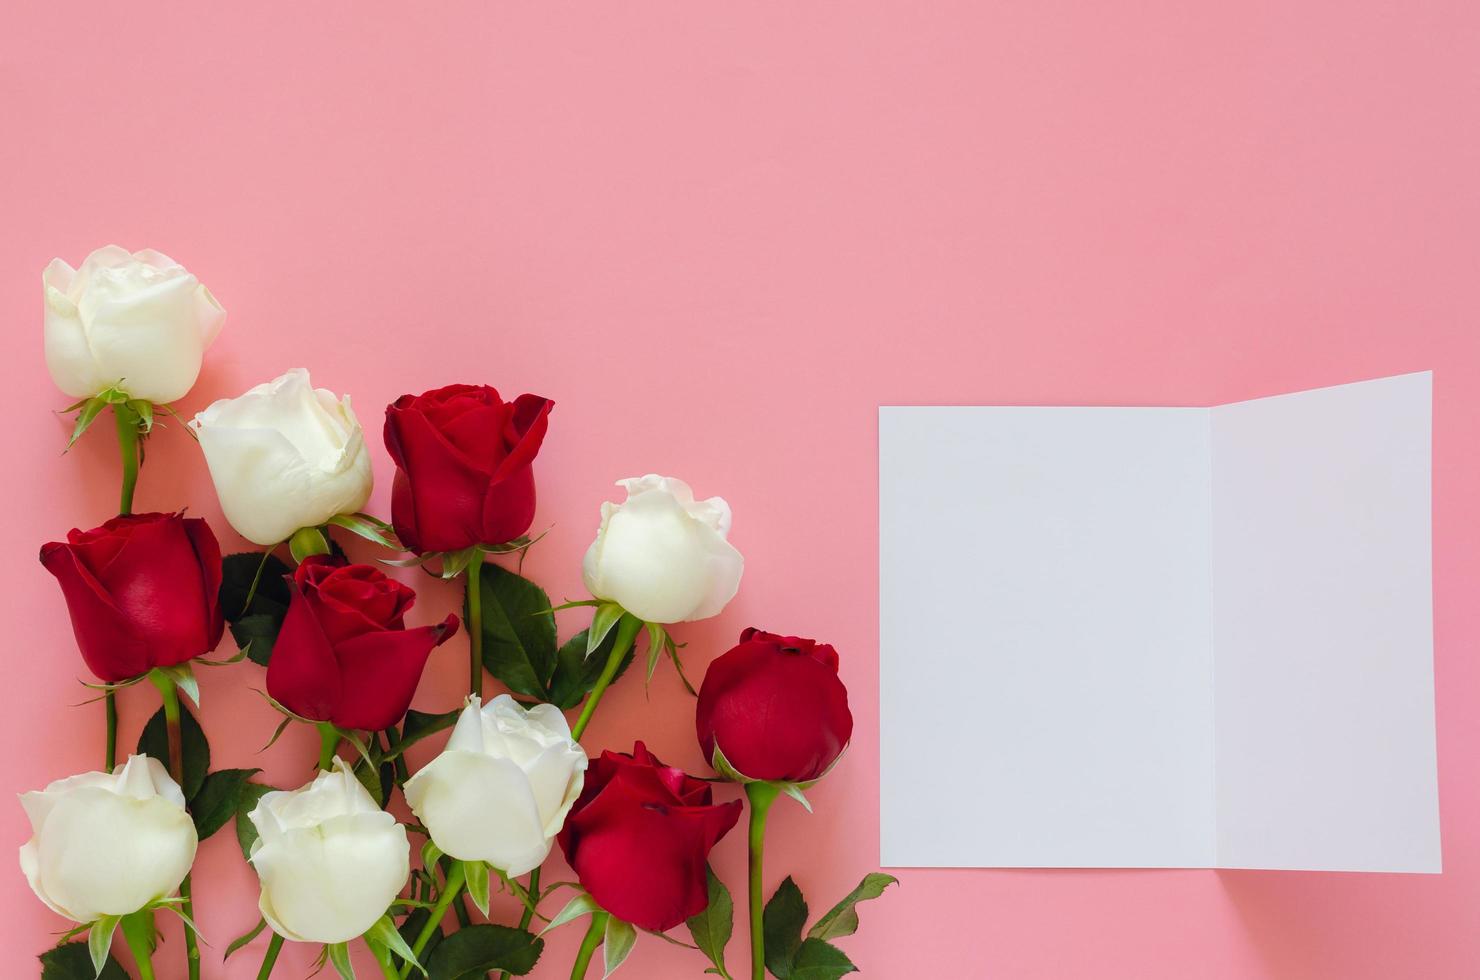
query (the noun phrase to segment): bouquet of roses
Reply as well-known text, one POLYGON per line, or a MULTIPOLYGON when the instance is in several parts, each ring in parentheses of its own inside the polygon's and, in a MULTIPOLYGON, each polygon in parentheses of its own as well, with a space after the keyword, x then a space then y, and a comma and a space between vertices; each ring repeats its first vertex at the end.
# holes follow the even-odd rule
POLYGON ((698 500, 682 480, 654 475, 620 481, 626 500, 606 503, 582 567, 589 598, 554 606, 541 587, 502 564, 534 547, 535 467, 555 403, 530 393, 506 402, 492 386, 459 384, 400 398, 386 408, 383 443, 396 468, 389 523, 363 513, 373 488, 369 448, 349 399, 315 387, 301 368, 208 407, 190 422, 229 524, 262 551, 224 556, 207 522, 175 513, 132 514, 133 491, 155 420, 191 389, 226 313, 198 279, 159 252, 98 249, 76 270, 57 259, 43 272, 46 364, 76 413, 73 443, 105 412, 113 416, 122 456, 120 514, 41 548, 41 562, 61 586, 80 653, 108 714, 104 766, 20 796, 34 834, 20 850, 21 868, 38 898, 76 926, 41 957, 44 978, 126 976, 111 950, 120 933, 141 978, 152 978, 159 911, 183 919, 188 977, 202 975, 190 873, 198 843, 231 822, 260 884, 258 925, 227 946, 227 957, 270 929, 258 980, 270 976, 284 942, 316 944, 341 977, 354 977, 349 944, 365 942, 385 978, 523 976, 536 968, 547 931, 579 920, 587 929, 569 976, 583 978, 598 948, 610 976, 645 931, 696 950, 696 969, 725 978, 734 904, 706 858, 748 808, 750 976, 823 980, 856 971, 833 941, 858 929, 857 903, 878 897, 894 878, 876 872, 807 929, 807 904, 790 876, 765 901, 762 864, 767 813, 782 795, 811 810, 804 792, 842 758, 854 724, 831 645, 751 628, 710 665, 696 696, 696 736, 716 775, 698 777, 664 764, 643 745, 591 759, 580 742, 606 691, 639 659, 648 679, 665 659, 684 676, 672 625, 715 617, 738 592, 744 560, 729 540, 731 509, 721 497, 698 500), (196 668, 230 668, 264 689, 265 716, 314 726, 321 738, 316 775, 296 789, 264 786, 250 769, 211 770, 196 668), (439 714, 409 709, 432 650, 462 632, 468 636, 468 696, 439 714), (415 567, 465 585, 463 609, 430 626, 406 626, 416 593, 384 569, 415 567), (118 761, 116 700, 144 680, 160 701, 134 752, 118 761), (336 537, 348 534, 409 557, 351 563, 336 537), (542 886, 541 869, 556 843, 578 880, 542 886), (512 893, 522 910, 517 923, 490 922, 490 892, 512 893), (560 643, 555 611, 589 608, 590 626, 560 643), (441 753, 413 773, 405 750, 426 739, 442 739, 441 753), (237 653, 214 655, 228 629, 237 653), (485 674, 506 690, 487 697, 485 674), (692 943, 667 934, 683 924, 692 943))

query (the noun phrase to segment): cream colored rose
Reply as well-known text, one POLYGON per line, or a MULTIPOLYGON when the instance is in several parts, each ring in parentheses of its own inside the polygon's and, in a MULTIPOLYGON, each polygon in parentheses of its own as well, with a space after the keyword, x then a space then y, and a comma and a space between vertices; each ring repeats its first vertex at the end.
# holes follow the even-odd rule
POLYGON ((260 835, 252 847, 250 860, 261 881, 259 908, 266 922, 277 933, 292 942, 344 943, 367 932, 387 911, 408 880, 410 847, 405 828, 379 807, 343 760, 336 759, 332 770, 319 773, 311 783, 294 791, 267 792, 248 816, 260 835))
POLYGON ((112 773, 89 772, 53 782, 43 790, 25 793, 19 798, 32 826, 33 836, 18 852, 21 867, 35 894, 54 911, 78 923, 90 923, 104 916, 126 916, 174 893, 192 865, 198 842, 194 824, 186 811, 183 793, 158 760, 136 754, 112 773))
POLYGON ((404 786, 407 801, 436 844, 446 854, 463 861, 483 861, 514 878, 541 865, 582 788, 588 760, 584 750, 571 737, 566 719, 554 705, 542 704, 526 710, 506 693, 483 705, 477 696, 470 697, 443 752, 413 776, 404 786))
POLYGON ((320 526, 330 518, 359 511, 371 495, 373 483, 371 464, 363 433, 347 396, 341 399, 325 389, 313 389, 307 370, 298 367, 271 381, 255 386, 237 398, 219 400, 198 414, 190 424, 198 436, 226 519, 242 536, 262 546, 287 540, 298 528, 320 526))
POLYGON ((624 503, 603 502, 601 526, 583 561, 584 582, 594 597, 615 602, 643 621, 663 624, 704 619, 717 615, 737 592, 744 566, 743 556, 726 540, 731 524, 731 510, 720 496, 697 502, 690 487, 680 479, 651 475, 619 481, 629 495, 624 503))
POLYGON ((116 385, 133 398, 164 404, 184 396, 197 380, 204 353, 222 328, 226 313, 203 284, 176 262, 155 250, 132 252, 112 245, 93 251, 76 271, 62 259, 54 259, 43 272, 45 358, 56 385, 69 396, 85 399, 116 385))

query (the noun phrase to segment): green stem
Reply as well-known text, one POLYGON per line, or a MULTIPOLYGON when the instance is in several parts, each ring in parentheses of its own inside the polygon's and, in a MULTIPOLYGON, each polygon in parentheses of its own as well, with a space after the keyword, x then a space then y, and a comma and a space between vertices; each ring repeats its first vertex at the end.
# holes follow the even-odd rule
POLYGON ((152 965, 152 952, 153 928, 151 911, 141 911, 123 917, 121 925, 126 942, 136 962, 140 980, 154 980, 155 976, 152 965))
POLYGON ((579 741, 589 724, 602 697, 615 676, 624 658, 631 648, 643 624, 641 620, 625 612, 616 626, 617 635, 611 652, 601 674, 592 690, 572 731, 572 739, 579 741))
POLYGON ((469 636, 470 664, 470 676, 469 693, 481 697, 483 687, 481 590, 480 583, 483 560, 481 551, 474 555, 473 560, 467 565, 465 582, 466 594, 467 622, 469 636))
MULTIPOLYGON (((537 867, 530 872, 527 889, 530 903, 524 905, 519 924, 520 930, 527 930, 533 918, 533 908, 538 905, 540 897, 539 888, 541 869, 537 867)), ((498 980, 508 980, 509 974, 501 971, 498 975, 498 980)))
POLYGON ((320 722, 317 727, 320 734, 321 742, 318 764, 319 771, 328 771, 332 768, 338 746, 341 739, 341 734, 335 726, 328 722, 320 722))
MULTIPOLYGON (((449 873, 446 884, 437 902, 412 947, 412 953, 419 960, 432 935, 437 931, 449 907, 461 892, 465 883, 465 872, 461 861, 456 861, 449 873)), ((408 961, 400 972, 400 978, 407 978, 414 967, 408 961)))
POLYGON ((133 501, 139 470, 139 416, 130 408, 123 404, 114 404, 113 409, 122 460, 123 472, 119 514, 124 515, 132 514, 133 501))
POLYGON ((261 967, 257 976, 257 980, 268 980, 284 943, 283 937, 274 932, 264 957, 261 967))
POLYGON ((105 693, 105 719, 106 729, 105 762, 104 771, 111 773, 116 766, 118 714, 116 695, 112 689, 105 693))
MULTIPOLYGON (((165 718, 168 750, 168 771, 183 791, 185 784, 183 765, 183 750, 181 732, 181 709, 177 690, 173 679, 158 670, 153 670, 147 675, 160 694, 165 718)), ((200 980, 200 954, 196 934, 187 922, 184 926, 185 945, 189 980, 200 980)), ((194 915, 189 874, 180 882, 181 910, 187 920, 194 921, 194 915)))
POLYGON ((780 792, 779 786, 768 782, 746 783, 745 791, 750 803, 749 840, 749 902, 752 967, 752 980, 765 980, 765 960, 763 923, 764 897, 763 863, 765 830, 769 811, 780 792))
POLYGON ((580 947, 570 975, 571 980, 583 980, 593 955, 602 942, 608 914, 602 910, 593 913, 590 925, 580 947))
MULTIPOLYGON (((119 512, 121 516, 131 514, 139 469, 138 441, 139 437, 139 417, 125 405, 117 404, 113 407, 123 467, 123 473, 119 512)), ((116 765, 118 716, 115 692, 110 690, 104 695, 106 732, 105 771, 112 772, 116 765)))

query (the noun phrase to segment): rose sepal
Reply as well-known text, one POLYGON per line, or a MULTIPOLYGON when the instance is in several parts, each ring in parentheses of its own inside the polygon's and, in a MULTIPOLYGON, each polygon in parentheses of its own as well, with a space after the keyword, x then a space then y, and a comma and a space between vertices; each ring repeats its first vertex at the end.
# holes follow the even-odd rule
POLYGON ((758 779, 744 775, 730 763, 716 740, 710 766, 720 775, 722 781, 737 783, 745 786, 762 783, 775 787, 779 793, 789 796, 802 805, 810 813, 814 811, 803 791, 810 789, 834 769, 847 750, 847 745, 825 771, 815 779, 800 782, 772 781, 758 779))
POLYGON ((133 398, 121 388, 122 380, 96 394, 80 400, 60 410, 59 414, 78 413, 73 430, 65 448, 69 450, 91 426, 97 418, 106 408, 112 407, 123 414, 125 421, 133 424, 141 434, 146 436, 152 432, 155 406, 147 400, 133 398))
POLYGON ((683 685, 690 695, 697 697, 697 692, 685 674, 678 652, 683 645, 675 642, 663 624, 641 620, 618 603, 610 600, 593 599, 567 602, 551 610, 555 611, 582 606, 595 606, 592 623, 587 632, 587 657, 594 653, 625 615, 640 622, 640 629, 647 634, 647 660, 644 683, 649 685, 661 657, 666 654, 672 661, 683 685))
MULTIPOLYGON (((185 900, 177 896, 168 896, 156 900, 136 911, 125 915, 105 915, 90 923, 80 925, 63 934, 58 944, 64 943, 86 931, 88 951, 96 976, 101 975, 109 960, 112 941, 117 931, 122 927, 131 948, 137 952, 140 942, 147 943, 148 950, 153 951, 155 932, 152 920, 155 909, 166 909, 175 913, 199 937, 200 931, 193 921, 180 907, 185 900)), ((153 969, 140 964, 140 970, 153 969)), ((202 937, 201 943, 208 945, 202 937)))
POLYGON ((378 958, 387 958, 392 954, 409 964, 424 975, 428 973, 427 969, 420 963, 409 945, 401 935, 390 916, 386 915, 377 921, 362 937, 378 958))
MULTIPOLYGON (((524 535, 507 542, 495 544, 480 544, 452 552, 423 552, 406 559, 379 559, 382 564, 398 568, 420 567, 432 562, 440 563, 439 576, 445 580, 453 579, 464 573, 471 564, 485 555, 522 554, 549 533, 548 529, 532 537, 524 535)), ((386 546, 399 550, 405 550, 398 544, 386 546)), ((366 515, 352 515, 359 518, 366 515)))

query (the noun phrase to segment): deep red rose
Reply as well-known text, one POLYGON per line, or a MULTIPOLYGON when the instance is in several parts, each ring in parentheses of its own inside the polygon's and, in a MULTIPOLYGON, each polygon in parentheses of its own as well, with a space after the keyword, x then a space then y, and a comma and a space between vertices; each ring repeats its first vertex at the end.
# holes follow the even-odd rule
POLYGON ((587 771, 584 790, 572 808, 558 840, 580 882, 602 908, 619 919, 656 933, 668 930, 703 910, 707 904, 706 861, 711 848, 736 824, 743 805, 738 801, 714 805, 709 784, 661 763, 638 741, 631 755, 606 751, 587 771))
POLYGON ((212 651, 220 640, 224 624, 218 597, 223 567, 218 542, 205 521, 176 514, 143 514, 117 517, 90 531, 70 530, 65 543, 53 542, 41 547, 40 561, 60 582, 83 659, 100 680, 111 683, 129 679, 157 667, 174 666, 212 651))
POLYGON ((700 690, 696 714, 697 734, 706 759, 712 760, 717 742, 730 766, 743 775, 758 780, 805 782, 817 779, 835 762, 851 738, 853 724, 845 687, 838 676, 838 655, 832 646, 802 638, 776 635, 750 628, 742 632, 739 644, 711 663, 700 690))
POLYGON ((387 407, 384 440, 397 469, 392 489, 392 521, 400 541, 416 553, 458 551, 480 544, 501 544, 522 536, 532 524, 535 510, 535 489, 532 465, 544 439, 554 402, 528 393, 506 403, 492 386, 450 385, 418 396, 404 395, 387 407))
POLYGON ((311 556, 293 574, 294 589, 287 614, 273 648, 267 675, 268 694, 295 714, 350 730, 382 730, 399 722, 407 711, 431 651, 456 632, 458 620, 454 614, 435 626, 405 629, 404 616, 416 599, 414 591, 367 564, 348 565, 326 556, 311 556))

